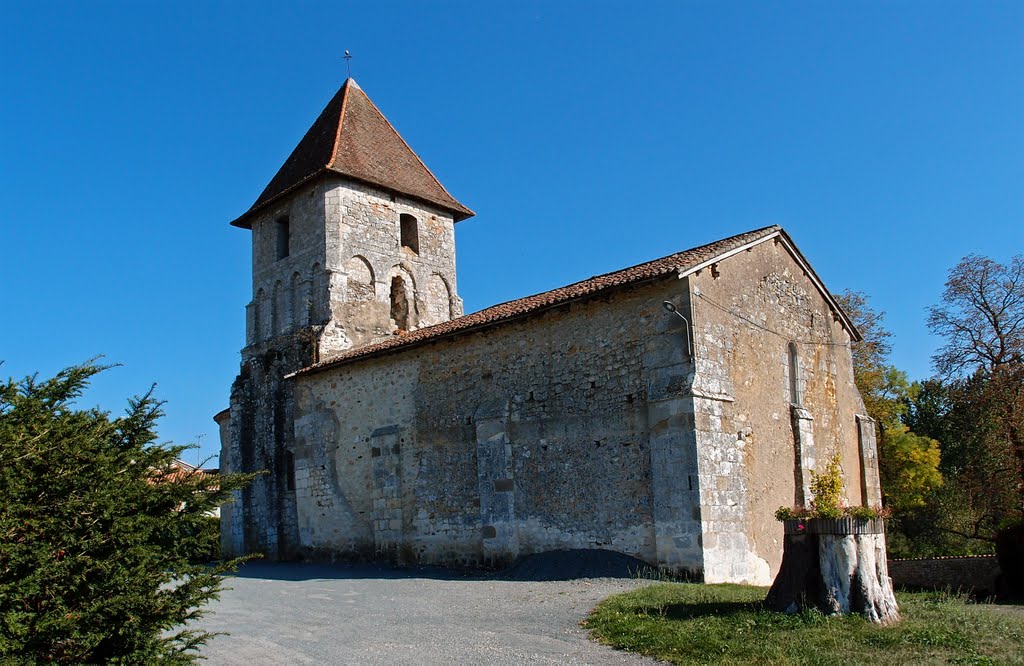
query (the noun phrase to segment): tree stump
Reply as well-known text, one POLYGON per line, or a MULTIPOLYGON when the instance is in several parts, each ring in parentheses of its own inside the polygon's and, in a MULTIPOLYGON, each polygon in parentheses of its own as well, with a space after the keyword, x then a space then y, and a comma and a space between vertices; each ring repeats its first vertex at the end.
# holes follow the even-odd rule
POLYGON ((783 521, 785 533, 783 559, 779 572, 766 598, 767 608, 792 614, 807 608, 816 608, 827 614, 860 613, 873 623, 888 624, 899 620, 898 608, 888 573, 883 521, 879 519, 862 519, 848 518, 832 519, 815 518, 783 521))

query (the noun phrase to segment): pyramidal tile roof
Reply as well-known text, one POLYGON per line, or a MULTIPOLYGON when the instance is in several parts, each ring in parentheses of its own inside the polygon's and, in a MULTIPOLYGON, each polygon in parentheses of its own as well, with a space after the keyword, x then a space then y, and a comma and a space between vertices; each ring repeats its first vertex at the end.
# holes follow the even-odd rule
POLYGON ((292 192, 304 184, 324 175, 332 173, 348 177, 400 193, 435 205, 452 213, 456 222, 471 217, 474 213, 451 196, 352 78, 348 78, 330 101, 250 209, 230 224, 250 229, 252 216, 267 206, 292 192))
POLYGON ((339 355, 302 369, 288 376, 300 376, 321 371, 363 358, 381 355, 396 350, 427 343, 432 341, 497 325, 609 290, 693 271, 719 259, 772 238, 781 237, 786 243, 791 244, 781 227, 774 225, 733 236, 624 269, 596 276, 562 287, 538 294, 500 304, 438 324, 391 337, 369 345, 348 350, 339 355))

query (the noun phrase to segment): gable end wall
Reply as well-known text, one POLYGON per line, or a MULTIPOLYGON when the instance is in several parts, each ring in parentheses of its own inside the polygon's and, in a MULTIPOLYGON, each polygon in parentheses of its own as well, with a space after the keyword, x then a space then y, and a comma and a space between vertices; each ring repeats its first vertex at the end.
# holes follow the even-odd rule
POLYGON ((877 493, 877 466, 864 480, 858 417, 865 410, 853 381, 850 336, 830 310, 828 304, 781 241, 767 241, 687 277, 692 301, 697 362, 693 386, 700 470, 702 527, 705 555, 705 578, 710 582, 735 581, 769 583, 781 560, 782 526, 773 517, 776 508, 804 503, 810 469, 821 470, 835 451, 841 455, 846 501, 851 504, 876 503, 865 492, 877 493), (796 342, 798 376, 794 378, 800 404, 794 404, 791 390, 789 342, 796 342))

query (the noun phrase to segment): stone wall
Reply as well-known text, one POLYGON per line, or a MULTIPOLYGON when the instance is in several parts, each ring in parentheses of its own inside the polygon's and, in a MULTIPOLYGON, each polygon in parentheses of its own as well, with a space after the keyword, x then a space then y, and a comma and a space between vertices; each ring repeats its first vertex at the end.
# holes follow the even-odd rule
POLYGON ((992 595, 996 590, 996 580, 1001 572, 996 557, 992 556, 948 557, 888 560, 888 570, 894 585, 898 588, 960 591, 973 593, 982 597, 992 595))
POLYGON ((310 364, 313 359, 313 342, 301 332, 245 348, 240 372, 232 386, 230 416, 222 426, 221 470, 225 473, 263 471, 249 486, 236 494, 235 501, 222 515, 222 546, 226 555, 231 556, 258 551, 273 559, 291 559, 297 554, 299 542, 296 518, 293 465, 293 386, 283 376, 310 364))
POLYGON ((322 182, 310 186, 266 210, 252 220, 252 300, 247 306, 247 325, 246 346, 250 347, 307 326, 323 324, 327 318, 324 289, 325 199, 328 187, 322 182), (278 221, 288 219, 289 229, 289 255, 279 259, 277 245, 278 221))
POLYGON ((772 515, 778 507, 804 503, 808 498, 809 470, 822 468, 834 451, 841 454, 847 498, 851 504, 863 503, 857 415, 863 413, 863 404, 853 382, 849 336, 803 269, 780 241, 767 241, 689 275, 696 356, 694 395, 706 581, 713 582, 743 580, 767 585, 782 560, 782 528, 772 515))
POLYGON ((320 339, 320 359, 327 359, 346 349, 370 343, 400 329, 409 330, 443 322, 463 313, 456 288, 454 223, 451 214, 368 185, 336 178, 328 181, 326 193, 326 267, 328 292, 325 297, 330 323, 320 339), (403 215, 411 216, 417 231, 416 250, 401 244, 400 220, 403 215), (396 305, 403 315, 401 319, 395 316, 396 305))
POLYGON ((461 313, 454 280, 454 252, 450 219, 364 189, 327 184, 324 195, 327 223, 325 326, 301 329, 247 347, 233 397, 223 461, 233 470, 269 469, 224 521, 237 551, 267 550, 284 557, 378 557, 439 564, 501 565, 522 554, 560 548, 606 548, 636 556, 657 565, 702 576, 709 582, 769 583, 781 560, 781 528, 772 515, 776 508, 806 502, 810 475, 836 451, 841 455, 849 503, 878 502, 877 464, 873 427, 853 384, 850 337, 785 241, 766 241, 677 279, 677 275, 569 303, 489 328, 356 359, 282 382, 283 375, 349 346, 373 341, 397 328, 393 278, 410 287, 402 311, 410 326, 461 313), (399 215, 422 216, 417 252, 400 246, 399 215), (664 309, 670 300, 683 318, 664 309))
POLYGON ((692 571, 701 570, 692 437, 678 427, 693 421, 683 396, 689 371, 681 322, 662 308, 663 299, 681 300, 682 283, 673 279, 654 286, 569 305, 517 322, 297 378, 296 459, 300 532, 303 547, 313 553, 387 554, 400 559, 439 563, 502 564, 520 554, 559 548, 607 548, 692 571), (662 488, 658 503, 651 490, 654 486, 662 488))
POLYGON ((398 328, 413 329, 442 322, 462 314, 462 302, 456 293, 454 223, 450 213, 387 191, 347 179, 334 177, 316 182, 259 214, 252 221, 253 298, 247 307, 247 347, 310 326, 318 327, 320 359, 327 358, 345 349, 370 343, 392 333, 398 328), (402 325, 392 319, 392 283, 395 278, 403 279, 408 320, 402 325), (415 251, 401 244, 400 219, 403 213, 415 219, 418 241, 415 251), (278 257, 278 224, 285 219, 289 226, 288 255, 278 257))
POLYGON ((296 447, 303 450, 310 437, 295 438, 293 386, 284 376, 351 347, 368 344, 403 328, 412 329, 462 315, 462 304, 456 293, 453 219, 449 213, 338 176, 314 182, 259 214, 252 221, 253 299, 247 307, 247 333, 240 372, 232 387, 230 416, 221 419, 222 444, 221 465, 226 471, 265 471, 243 492, 222 519, 224 553, 231 554, 259 551, 272 558, 294 558, 299 544, 299 510, 294 501, 299 482, 306 493, 315 479, 316 471, 296 466, 296 447), (412 216, 418 242, 415 248, 402 246, 400 217, 412 216), (282 252, 280 227, 287 220, 287 252, 282 252), (400 321, 394 320, 398 309, 403 313, 400 321))

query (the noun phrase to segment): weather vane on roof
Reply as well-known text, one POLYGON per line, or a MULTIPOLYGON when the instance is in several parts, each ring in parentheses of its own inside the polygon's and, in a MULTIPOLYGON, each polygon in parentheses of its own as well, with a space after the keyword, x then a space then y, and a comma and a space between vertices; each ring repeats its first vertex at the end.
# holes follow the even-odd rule
POLYGON ((347 48, 344 52, 343 58, 346 62, 347 70, 348 77, 351 78, 351 60, 352 56, 347 48))

